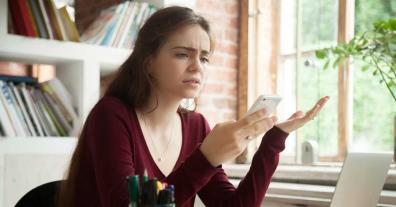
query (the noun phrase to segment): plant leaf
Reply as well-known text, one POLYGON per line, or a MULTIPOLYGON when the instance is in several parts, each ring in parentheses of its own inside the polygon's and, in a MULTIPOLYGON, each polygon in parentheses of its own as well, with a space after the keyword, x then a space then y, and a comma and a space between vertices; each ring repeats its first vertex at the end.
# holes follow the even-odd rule
POLYGON ((326 50, 319 50, 315 52, 317 58, 320 59, 324 59, 327 55, 327 54, 326 50))

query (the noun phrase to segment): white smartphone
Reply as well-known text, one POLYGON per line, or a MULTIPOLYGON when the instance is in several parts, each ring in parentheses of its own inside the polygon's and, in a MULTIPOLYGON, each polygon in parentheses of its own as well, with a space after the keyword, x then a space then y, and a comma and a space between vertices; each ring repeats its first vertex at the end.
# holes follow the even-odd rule
POLYGON ((250 108, 246 114, 245 116, 246 116, 255 112, 261 109, 265 108, 267 112, 266 111, 266 116, 268 116, 272 114, 275 110, 277 106, 280 102, 281 101, 281 97, 276 95, 262 95, 258 97, 254 103, 250 108))

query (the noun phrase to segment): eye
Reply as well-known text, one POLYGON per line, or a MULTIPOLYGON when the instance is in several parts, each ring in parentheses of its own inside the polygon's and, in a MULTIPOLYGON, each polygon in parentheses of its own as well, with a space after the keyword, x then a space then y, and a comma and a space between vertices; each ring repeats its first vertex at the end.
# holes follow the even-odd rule
POLYGON ((190 56, 188 54, 184 53, 178 53, 177 52, 176 57, 181 58, 187 58, 190 56))
POLYGON ((203 63, 209 63, 209 59, 205 57, 203 57, 199 60, 203 63))

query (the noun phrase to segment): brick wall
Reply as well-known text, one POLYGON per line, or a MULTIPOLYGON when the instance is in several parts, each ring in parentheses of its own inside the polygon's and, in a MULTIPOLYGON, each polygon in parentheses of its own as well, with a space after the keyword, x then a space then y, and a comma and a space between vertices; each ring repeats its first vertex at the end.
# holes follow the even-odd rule
MULTIPOLYGON (((201 112, 208 120, 209 124, 213 127, 215 123, 231 120, 236 118, 237 100, 237 79, 238 57, 239 7, 239 0, 223 0, 219 1, 213 0, 196 0, 196 6, 195 10, 209 20, 211 24, 216 43, 215 51, 212 57, 210 66, 207 70, 207 78, 202 92, 198 100, 198 106, 197 111, 201 112)), ((106 8, 121 1, 122 0, 75 0, 76 14, 77 29, 81 32, 95 19, 101 9, 106 8)))
POLYGON ((224 0, 220 1, 210 0, 197 0, 196 11, 200 14, 208 19, 211 24, 216 43, 214 53, 212 57, 210 66, 207 70, 207 79, 202 92, 198 100, 198 111, 202 113, 207 119, 212 128, 215 123, 236 119, 237 115, 237 77, 239 45, 238 43, 239 33, 239 0, 224 0))

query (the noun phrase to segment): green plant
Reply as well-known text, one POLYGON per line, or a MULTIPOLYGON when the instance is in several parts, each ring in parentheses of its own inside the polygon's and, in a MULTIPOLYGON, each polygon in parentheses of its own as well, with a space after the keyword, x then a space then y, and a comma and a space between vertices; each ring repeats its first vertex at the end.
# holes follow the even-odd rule
POLYGON ((370 72, 375 76, 379 77, 379 82, 384 83, 396 103, 396 27, 396 18, 391 18, 393 19, 384 20, 374 23, 374 29, 367 31, 361 35, 356 35, 347 43, 339 43, 336 47, 327 48, 316 51, 316 57, 325 61, 324 68, 325 69, 329 68, 330 64, 334 68, 349 58, 358 59, 362 60, 364 64, 361 68, 362 71, 370 72))

